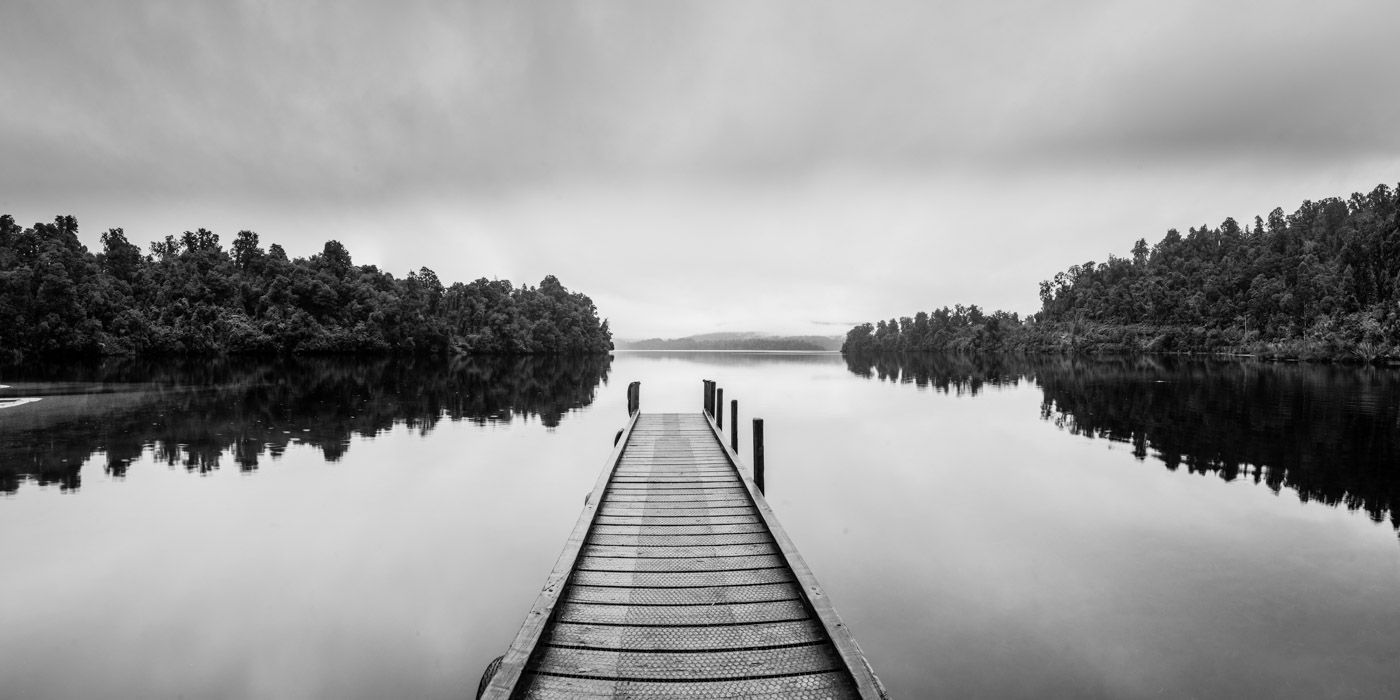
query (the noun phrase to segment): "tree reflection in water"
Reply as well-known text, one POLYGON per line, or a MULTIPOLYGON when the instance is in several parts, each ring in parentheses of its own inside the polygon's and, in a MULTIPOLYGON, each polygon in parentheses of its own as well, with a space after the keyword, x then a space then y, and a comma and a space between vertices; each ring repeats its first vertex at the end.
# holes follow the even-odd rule
POLYGON ((89 366, 51 365, 6 369, 0 397, 41 396, 40 401, 0 411, 0 492, 14 493, 25 479, 70 490, 81 487, 81 466, 96 453, 103 453, 105 472, 118 478, 149 450, 157 460, 201 474, 219 468, 226 458, 245 472, 256 470, 263 458, 280 456, 292 443, 319 447, 327 461, 337 461, 346 451, 353 436, 371 437, 401 424, 426 435, 443 419, 483 424, 530 417, 553 429, 569 411, 591 405, 600 383, 607 383, 610 355, 537 355, 510 357, 420 358, 328 358, 127 360, 111 359, 89 366))
POLYGON ((1247 479, 1277 492, 1289 488, 1304 502, 1315 501, 1364 512, 1377 523, 1387 519, 1400 530, 1400 371, 1385 368, 1166 357, 1085 358, 900 354, 845 357, 848 369, 858 376, 918 386, 945 393, 977 395, 987 385, 1016 385, 1022 380, 1034 382, 1043 392, 1041 416, 1072 434, 1130 444, 1138 461, 1150 455, 1174 472, 1184 466, 1189 473, 1213 474, 1226 481, 1247 479))

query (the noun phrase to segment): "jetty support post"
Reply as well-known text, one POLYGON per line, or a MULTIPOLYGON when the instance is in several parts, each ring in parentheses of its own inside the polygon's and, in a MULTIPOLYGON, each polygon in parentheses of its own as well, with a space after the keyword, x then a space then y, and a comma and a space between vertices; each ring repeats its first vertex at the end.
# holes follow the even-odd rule
POLYGON ((738 403, 736 398, 730 402, 730 441, 731 449, 737 454, 739 437, 738 420, 738 403))
POLYGON ((721 430, 723 430, 724 424, 724 409, 723 388, 716 388, 716 404, 715 419, 717 427, 721 430))
POLYGON ((640 395, 639 397, 640 382, 631 382, 628 386, 627 392, 628 408, 628 413, 629 417, 636 414, 640 408, 640 395))
POLYGON ((754 481, 760 492, 766 495, 765 486, 764 459, 764 444, 763 419, 754 417, 752 428, 753 463, 754 481))

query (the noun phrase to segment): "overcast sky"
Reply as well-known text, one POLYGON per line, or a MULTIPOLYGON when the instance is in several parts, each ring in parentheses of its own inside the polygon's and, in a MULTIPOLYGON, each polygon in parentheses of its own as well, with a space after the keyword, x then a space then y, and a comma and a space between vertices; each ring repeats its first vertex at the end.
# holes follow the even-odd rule
POLYGON ((850 324, 961 303, 1031 313, 1038 305, 1037 284, 1072 264, 1126 254, 1137 238, 1156 243, 1168 229, 1211 224, 1400 181, 1399 1, 965 2, 654 2, 74 2, 11 0, 0 6, 0 209, 26 224, 74 213, 90 249, 108 227, 121 227, 139 244, 203 226, 228 241, 243 228, 304 257, 332 238, 345 242, 356 261, 403 274, 427 265, 445 281, 496 277, 535 285, 546 273, 591 296, 620 339, 720 331, 843 334, 850 324))

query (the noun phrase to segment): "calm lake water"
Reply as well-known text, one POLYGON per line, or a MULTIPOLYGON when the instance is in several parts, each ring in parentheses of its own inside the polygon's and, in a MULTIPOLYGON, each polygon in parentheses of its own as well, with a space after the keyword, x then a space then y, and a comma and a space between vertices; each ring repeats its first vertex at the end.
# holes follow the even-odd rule
POLYGON ((626 417, 626 385, 640 380, 643 411, 699 411, 702 379, 715 379, 739 405, 744 456, 750 417, 765 418, 768 499, 895 697, 1078 698, 1395 698, 1400 689, 1400 371, 1219 361, 911 358, 851 360, 836 355, 616 353, 612 359, 219 361, 62 366, 0 372, 0 674, 0 695, 10 698, 469 698, 487 662, 505 651, 551 568, 626 417))

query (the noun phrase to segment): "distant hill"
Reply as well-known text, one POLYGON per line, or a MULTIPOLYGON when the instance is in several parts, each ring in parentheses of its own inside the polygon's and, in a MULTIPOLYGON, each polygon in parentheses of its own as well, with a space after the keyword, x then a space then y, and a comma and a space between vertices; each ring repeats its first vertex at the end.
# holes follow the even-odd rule
POLYGON ((768 336, 753 332, 713 333, 672 339, 655 338, 633 341, 615 341, 619 350, 673 350, 677 351, 694 350, 759 351, 835 351, 840 349, 843 339, 838 336, 768 336))

